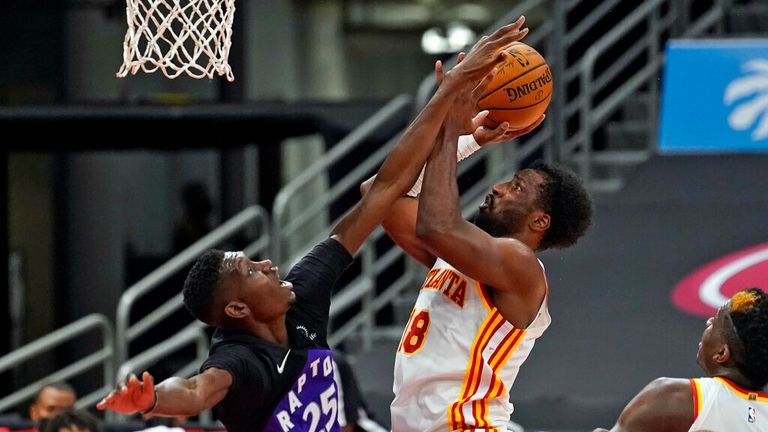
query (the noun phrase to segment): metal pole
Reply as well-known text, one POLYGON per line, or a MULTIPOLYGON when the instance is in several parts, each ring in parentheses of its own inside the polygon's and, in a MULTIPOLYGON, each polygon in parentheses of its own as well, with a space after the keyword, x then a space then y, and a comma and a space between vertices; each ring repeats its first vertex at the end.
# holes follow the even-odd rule
POLYGON ((553 20, 552 49, 551 65, 553 74, 554 84, 551 109, 553 129, 553 136, 551 144, 552 150, 545 155, 549 162, 565 160, 564 149, 564 144, 567 133, 567 121, 565 117, 566 93, 566 83, 564 74, 566 59, 565 35, 566 31, 566 6, 564 0, 554 0, 553 20))

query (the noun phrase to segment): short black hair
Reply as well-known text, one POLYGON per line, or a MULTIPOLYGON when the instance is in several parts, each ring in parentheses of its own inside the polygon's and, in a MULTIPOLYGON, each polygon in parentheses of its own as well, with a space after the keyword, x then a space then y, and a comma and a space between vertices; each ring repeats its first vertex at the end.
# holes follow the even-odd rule
POLYGON ((81 431, 94 432, 100 432, 98 420, 86 411, 71 408, 67 408, 52 418, 40 424, 39 430, 42 432, 58 432, 63 428, 70 429, 74 426, 81 431))
POLYGON ((728 314, 733 323, 739 340, 743 348, 741 355, 735 359, 736 366, 743 375, 754 385, 758 388, 763 388, 768 382, 768 296, 761 288, 748 288, 735 294, 731 299, 731 307, 728 314))
POLYGON ((62 381, 46 383, 40 388, 40 390, 38 393, 38 398, 41 392, 46 388, 52 388, 56 390, 61 391, 69 392, 76 395, 75 389, 69 383, 62 381))
POLYGON ((220 276, 220 269, 224 256, 224 252, 220 250, 211 249, 199 257, 189 272, 184 284, 183 291, 183 301, 185 306, 194 317, 206 323, 211 324, 212 310, 214 295, 218 285, 220 276))
POLYGON ((543 250, 551 248, 563 249, 572 246, 586 231, 591 224, 592 212, 592 202, 589 194, 579 178, 572 171, 558 164, 548 164, 538 159, 527 167, 542 173, 546 178, 546 182, 541 186, 539 204, 546 213, 550 215, 550 226, 545 232, 538 249, 543 250))

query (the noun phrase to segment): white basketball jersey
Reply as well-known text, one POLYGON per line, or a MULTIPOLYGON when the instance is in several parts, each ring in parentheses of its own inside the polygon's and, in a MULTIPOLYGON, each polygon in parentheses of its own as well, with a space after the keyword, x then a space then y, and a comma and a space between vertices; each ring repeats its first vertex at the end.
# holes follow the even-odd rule
POLYGON ((526 360, 537 338, 541 336, 551 322, 547 307, 547 296, 543 301, 536 318, 527 329, 518 329, 504 319, 492 303, 485 286, 461 273, 443 260, 438 259, 426 278, 403 334, 396 356, 393 387, 395 398, 391 405, 392 428, 394 432, 464 430, 476 428, 488 431, 504 430, 514 408, 509 400, 509 392, 521 365, 526 360))
POLYGON ((694 421, 689 431, 736 432, 768 432, 768 395, 760 392, 749 391, 741 388, 730 381, 720 377, 708 378, 691 379, 694 401, 694 421))

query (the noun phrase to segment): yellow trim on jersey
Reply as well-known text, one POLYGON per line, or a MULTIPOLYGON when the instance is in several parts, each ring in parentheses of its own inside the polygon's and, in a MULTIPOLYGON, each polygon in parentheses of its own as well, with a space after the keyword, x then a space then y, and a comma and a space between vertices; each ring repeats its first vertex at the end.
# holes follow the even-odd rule
POLYGON ((504 395, 506 392, 506 387, 498 375, 503 366, 522 341, 526 330, 514 329, 503 338, 502 342, 488 360, 488 364, 492 371, 488 390, 481 400, 476 401, 478 414, 475 414, 479 426, 490 426, 490 421, 488 418, 488 404, 491 399, 504 395))
POLYGON ((476 287, 477 292, 479 297, 484 305, 487 311, 491 312, 496 309, 483 286, 479 281, 475 281, 476 287))
POLYGON ((464 425, 465 421, 462 407, 477 390, 479 386, 482 375, 482 354, 489 341, 504 321, 499 312, 495 310, 489 314, 479 328, 470 350, 470 357, 465 374, 461 392, 457 401, 450 405, 447 412, 448 422, 451 430, 455 430, 464 425))
POLYGON ((742 398, 746 400, 758 401, 763 402, 768 402, 768 395, 760 392, 751 391, 741 388, 737 386, 733 383, 728 380, 721 377, 714 377, 712 378, 724 384, 737 395, 742 398))
POLYGON ((693 389, 694 407, 694 422, 698 417, 699 413, 701 412, 702 406, 702 394, 701 389, 699 383, 697 379, 691 379, 693 389))

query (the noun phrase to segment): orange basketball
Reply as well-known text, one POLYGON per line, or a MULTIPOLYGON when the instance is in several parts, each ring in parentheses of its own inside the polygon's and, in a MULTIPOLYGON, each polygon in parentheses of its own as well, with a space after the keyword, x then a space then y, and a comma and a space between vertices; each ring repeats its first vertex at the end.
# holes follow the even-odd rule
POLYGON ((517 41, 505 50, 511 55, 508 60, 497 67, 496 74, 478 103, 480 109, 490 111, 485 123, 491 127, 495 127, 505 121, 509 122, 512 129, 521 129, 527 127, 535 121, 544 113, 550 102, 553 83, 551 71, 544 58, 534 48, 517 41))

